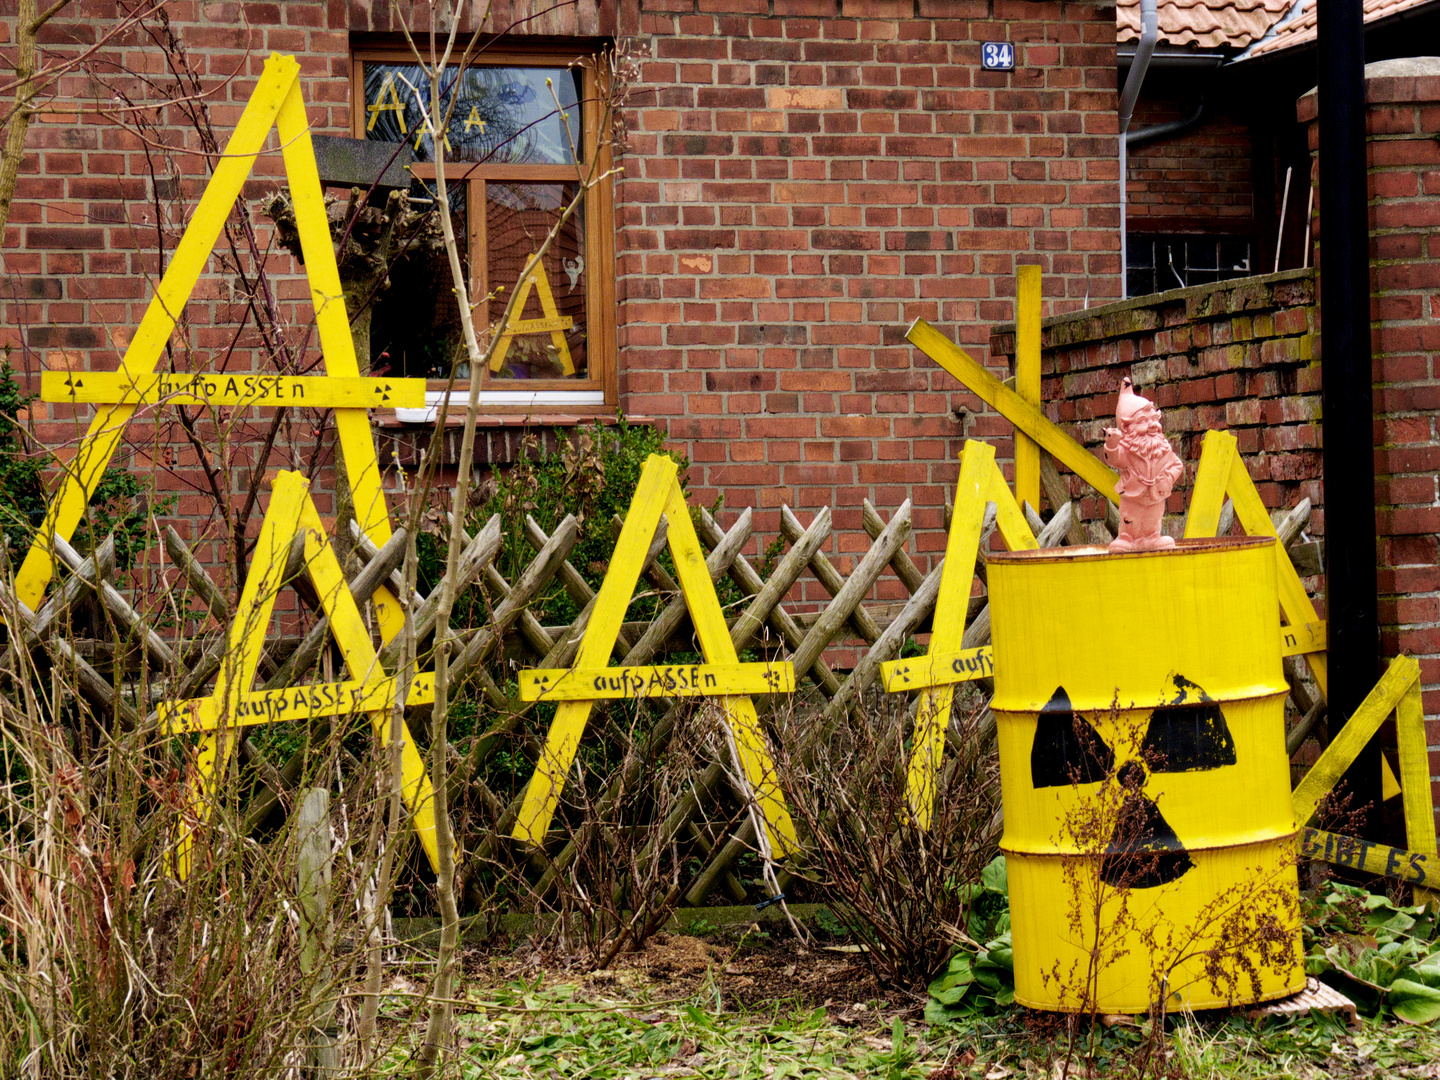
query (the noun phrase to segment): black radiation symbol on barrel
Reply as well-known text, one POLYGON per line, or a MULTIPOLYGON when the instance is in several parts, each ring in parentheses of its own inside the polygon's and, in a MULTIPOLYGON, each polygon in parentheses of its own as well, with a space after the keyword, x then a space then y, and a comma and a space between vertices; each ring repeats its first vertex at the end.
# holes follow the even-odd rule
POLYGON ((1100 878, 1108 885, 1147 889, 1175 881, 1192 868, 1192 860, 1155 800, 1144 792, 1149 775, 1206 771, 1236 764, 1235 744, 1221 708, 1198 685, 1179 675, 1172 677, 1176 692, 1171 701, 1152 711, 1138 757, 1116 766, 1114 751, 1087 720, 1075 713, 1063 687, 1059 687, 1039 714, 1031 755, 1032 785, 1036 788, 1098 784, 1113 775, 1123 791, 1114 829, 1101 860, 1100 878))

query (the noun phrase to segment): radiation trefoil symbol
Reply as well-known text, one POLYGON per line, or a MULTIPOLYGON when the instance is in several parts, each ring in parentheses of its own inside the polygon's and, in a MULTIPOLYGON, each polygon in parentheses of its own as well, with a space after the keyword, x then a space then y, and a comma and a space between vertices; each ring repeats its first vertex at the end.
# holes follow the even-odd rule
POLYGON ((1075 712, 1064 687, 1059 687, 1039 713, 1029 761, 1033 788, 1073 787, 1080 789, 1113 781, 1123 792, 1100 864, 1100 880, 1112 887, 1151 888, 1174 882, 1194 867, 1188 852, 1165 816, 1156 797, 1146 792, 1156 775, 1209 771, 1237 764, 1235 743, 1221 707, 1198 685, 1178 674, 1172 677, 1175 692, 1172 698, 1152 711, 1134 757, 1117 764, 1115 752, 1089 720, 1075 712))

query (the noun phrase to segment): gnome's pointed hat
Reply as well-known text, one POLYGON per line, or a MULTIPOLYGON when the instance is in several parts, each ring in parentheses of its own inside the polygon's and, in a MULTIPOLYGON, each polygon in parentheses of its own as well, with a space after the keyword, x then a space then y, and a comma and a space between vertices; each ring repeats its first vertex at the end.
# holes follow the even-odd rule
POLYGON ((1132 380, 1128 376, 1122 379, 1122 385, 1117 404, 1116 412, 1117 420, 1123 423, 1128 421, 1147 408, 1154 408, 1153 404, 1149 399, 1134 393, 1132 380))

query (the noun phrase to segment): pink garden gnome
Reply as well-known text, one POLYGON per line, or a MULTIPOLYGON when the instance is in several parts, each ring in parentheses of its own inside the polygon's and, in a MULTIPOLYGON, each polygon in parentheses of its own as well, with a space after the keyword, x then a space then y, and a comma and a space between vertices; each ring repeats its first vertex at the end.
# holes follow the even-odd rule
POLYGON ((1119 428, 1106 428, 1105 460, 1119 471, 1118 491, 1121 526, 1119 535, 1109 546, 1109 552, 1150 551, 1174 546, 1176 541, 1160 532, 1166 501, 1183 469, 1183 465, 1163 432, 1160 412, 1150 400, 1135 393, 1130 377, 1124 377, 1115 413, 1119 428))

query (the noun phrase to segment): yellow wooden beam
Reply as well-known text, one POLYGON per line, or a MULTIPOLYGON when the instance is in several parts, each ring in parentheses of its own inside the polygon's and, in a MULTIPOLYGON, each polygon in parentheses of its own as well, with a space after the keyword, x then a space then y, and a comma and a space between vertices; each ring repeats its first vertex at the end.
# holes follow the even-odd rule
POLYGON ((907 339, 1008 420, 1021 432, 1030 437, 1057 460, 1089 483, 1101 494, 1113 502, 1118 502, 1116 487, 1118 476, 1078 442, 1047 419, 1038 409, 1027 402, 922 319, 916 319, 907 332, 907 339))
POLYGON ((986 646, 947 653, 932 652, 927 656, 907 658, 886 662, 881 665, 881 675, 884 688, 889 693, 966 682, 994 676, 993 651, 991 646, 986 646))
POLYGON ((1435 852, 1400 849, 1344 835, 1306 827, 1302 832, 1301 856, 1396 879, 1414 885, 1416 902, 1426 902, 1440 886, 1440 863, 1435 852))
MULTIPOLYGON (((255 89, 178 244, 171 255, 163 277, 121 361, 121 368, 134 377, 152 373, 198 280, 273 125, 285 96, 298 84, 299 66, 293 57, 272 55, 265 63, 255 89)), ((57 492, 50 501, 45 518, 15 578, 15 595, 25 605, 36 610, 54 571, 50 537, 57 534, 69 540, 83 516, 90 497, 112 458, 135 407, 119 405, 98 409, 57 492)))
POLYGON ((700 664, 580 669, 525 669, 520 674, 519 685, 521 701, 600 700, 657 697, 689 697, 783 693, 794 692, 794 666, 782 663, 754 662, 730 664, 700 664))
MULTIPOLYGON (((329 227, 329 222, 299 81, 295 79, 286 92, 275 121, 280 140, 316 321, 316 328, 328 374, 352 379, 360 375, 329 227)), ((353 512, 361 530, 380 548, 393 535, 372 430, 365 409, 336 409, 334 418, 345 465, 345 478, 351 489, 353 512)), ((404 612, 396 597, 383 585, 371 597, 382 644, 391 642, 403 628, 404 612)))
POLYGON ((41 400, 70 403, 199 405, 245 407, 373 408, 424 407, 426 380, 350 378, 335 376, 288 376, 256 372, 132 375, 125 372, 79 372, 56 371, 42 373, 41 400))
MULTIPOLYGON (((675 483, 679 467, 672 459, 652 454, 646 461, 575 659, 576 668, 601 668, 608 662, 666 501, 669 487, 675 483)), ((547 736, 546 743, 526 791, 513 831, 515 838, 537 844, 543 843, 593 705, 590 701, 565 701, 558 705, 547 736)))
MULTIPOLYGON (((227 646, 213 696, 218 728, 233 727, 239 699, 253 681, 303 504, 308 500, 308 482, 296 472, 279 472, 273 485, 271 499, 257 539, 250 568, 227 637, 227 646)), ((193 820, 208 822, 218 785, 218 773, 226 766, 234 741, 223 731, 212 731, 201 738, 194 751, 189 778, 189 802, 193 820)), ((183 881, 190 872, 194 835, 189 826, 182 826, 175 846, 173 860, 176 875, 183 881)))
MULTIPOLYGON (((214 697, 161 703, 157 710, 158 722, 175 734, 215 730, 227 722, 240 727, 268 724, 307 721, 389 708, 395 700, 396 680, 388 677, 367 683, 359 681, 309 684, 241 694, 237 697, 233 718, 227 718, 219 700, 214 697)), ((416 674, 405 697, 406 706, 434 703, 434 672, 416 674)))
MULTIPOLYGON (((1236 516, 1247 535, 1277 537, 1276 530, 1239 453, 1235 437, 1228 432, 1213 430, 1206 433, 1186 521, 1185 538, 1214 537, 1226 494, 1233 502, 1236 516)), ((1286 551, 1277 542, 1275 553, 1277 564, 1277 583, 1282 611, 1291 631, 1299 638, 1307 634, 1314 638, 1316 633, 1308 629, 1316 624, 1323 625, 1286 551)), ((1327 657, 1324 651, 1300 648, 1322 694, 1328 697, 1327 657)))
MULTIPOLYGON (((1400 782, 1406 826, 1406 839, 1409 850, 1431 856, 1438 852, 1433 799, 1430 777, 1430 763, 1421 685, 1418 677, 1407 688, 1395 708, 1400 774, 1400 782)), ((1440 894, 1425 889, 1423 897, 1417 889, 1417 902, 1433 902, 1440 898, 1440 894)))
MULTIPOLYGON (((981 441, 968 439, 961 451, 961 462, 929 648, 936 659, 920 658, 882 665, 887 690, 896 691, 907 688, 895 675, 896 663, 914 664, 910 670, 941 672, 960 655, 966 618, 987 503, 996 503, 998 527, 1008 546, 1033 548, 1037 545, 995 462, 993 447, 981 441)), ((907 803, 914 822, 922 829, 928 829, 932 820, 938 773, 956 680, 938 678, 921 691, 907 777, 907 803)))
MULTIPOLYGON (((668 541, 676 569, 676 576, 684 595, 701 651, 708 663, 716 665, 737 665, 738 657, 679 482, 671 484, 666 512, 669 523, 668 541)), ((760 813, 770 846, 779 858, 799 851, 795 827, 782 796, 776 770, 752 700, 747 696, 726 696, 719 699, 732 736, 742 772, 760 813)), ((786 661, 782 666, 790 669, 790 680, 793 687, 793 667, 786 661)))
MULTIPOLYGON (((1017 269, 1016 328, 1016 393, 1019 398, 1038 412, 1041 402, 1041 267, 1033 265, 1021 265, 1017 269)), ((1015 436, 1015 501, 1022 506, 1027 503, 1038 513, 1040 509, 1040 445, 1017 428, 1015 436)))
POLYGON ((1328 647, 1326 622, 1319 620, 1314 622, 1286 625, 1281 628, 1281 656, 1303 655, 1317 652, 1324 653, 1328 647))
POLYGON ((1419 681, 1419 665, 1413 657, 1401 656, 1393 660, 1380 680, 1344 724, 1292 794, 1297 823, 1304 825, 1309 821, 1322 798, 1331 791, 1383 722, 1401 701, 1409 687, 1419 681))
MULTIPOLYGON (((314 503, 308 497, 302 505, 298 525, 304 532, 305 566, 350 676, 363 684, 388 678, 381 666, 367 625, 352 594, 314 503)), ((432 866, 438 872, 439 860, 433 789, 423 758, 411 732, 390 701, 370 713, 372 729, 381 750, 397 735, 401 743, 401 791, 418 838, 432 866)))

